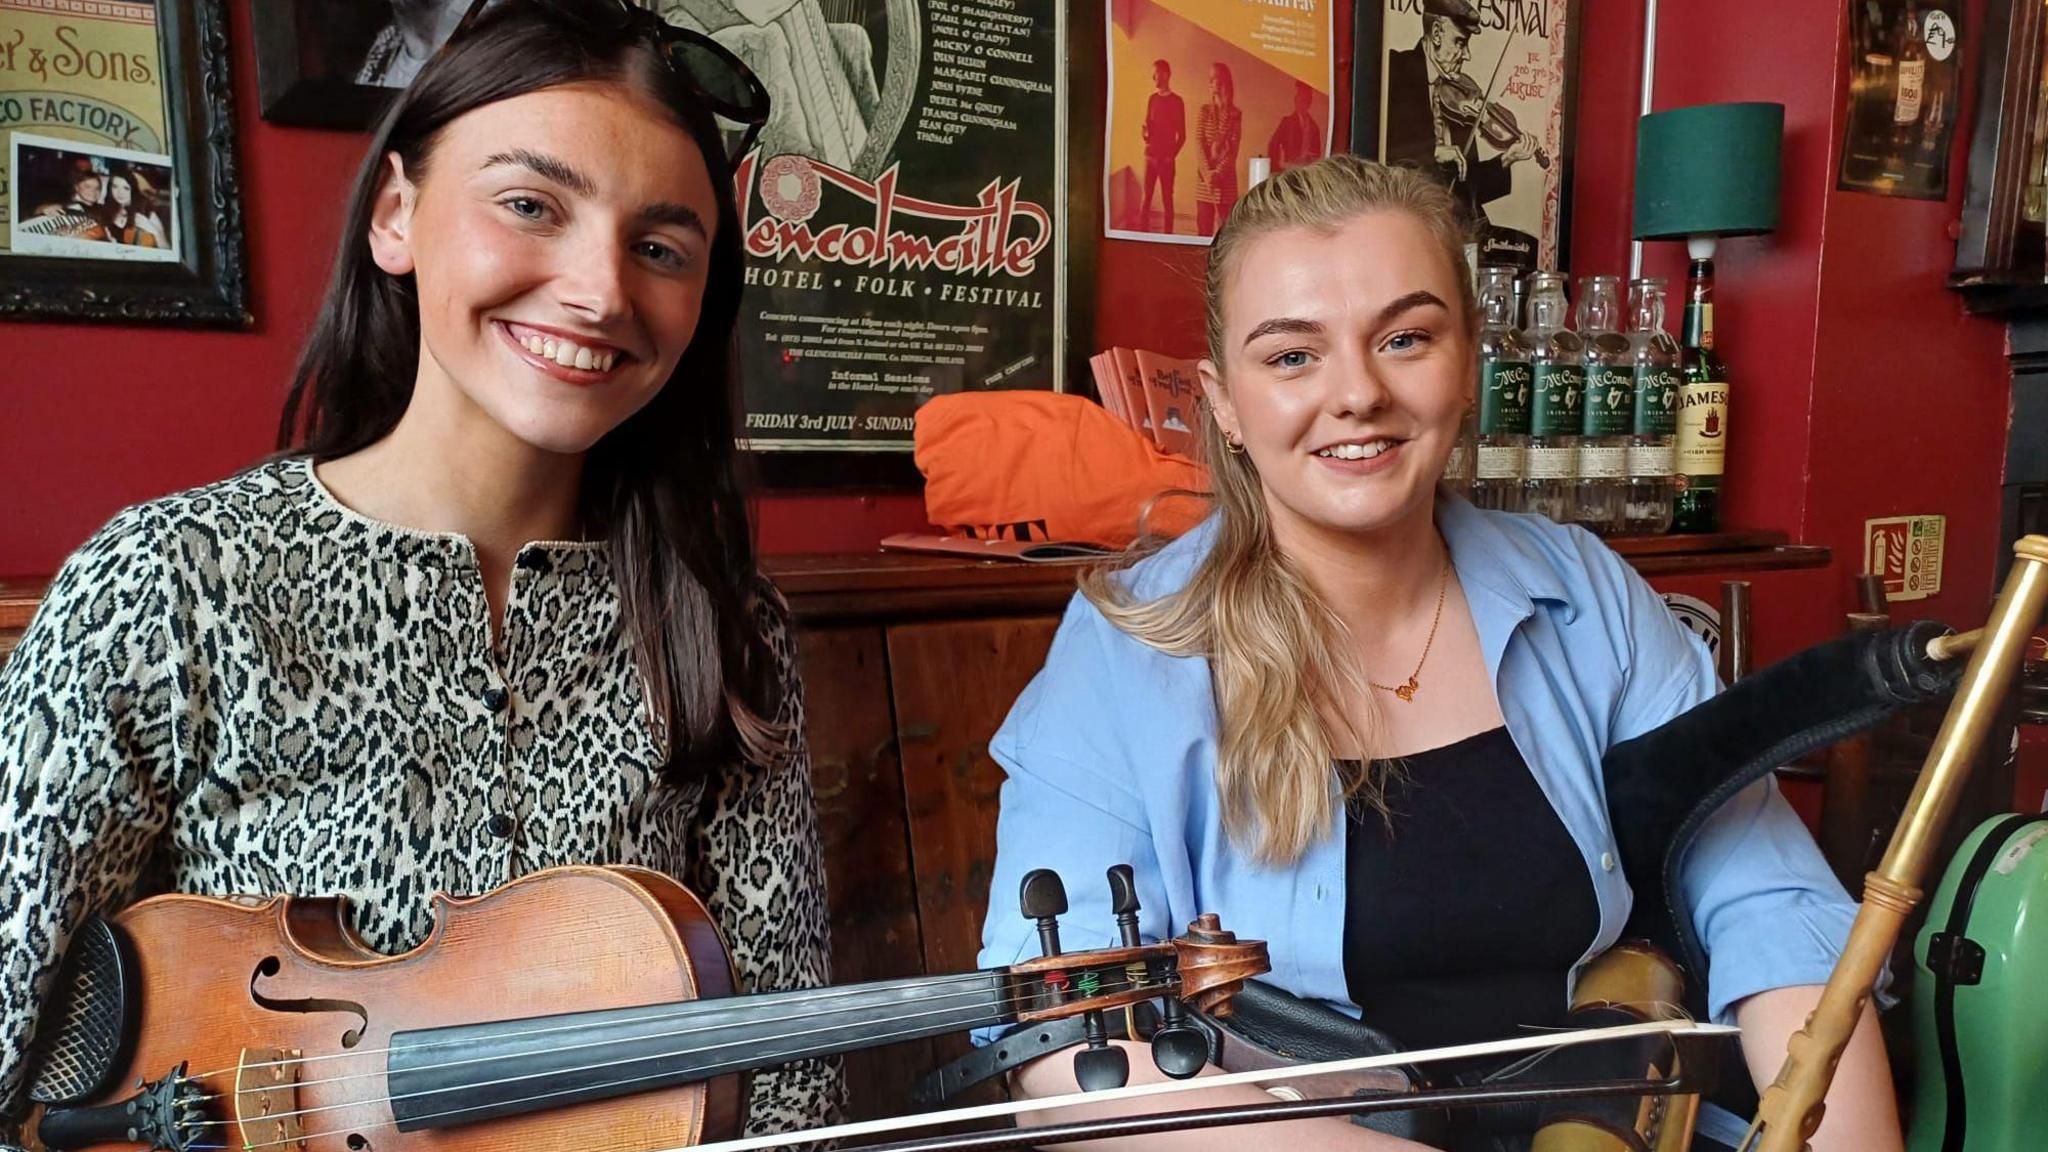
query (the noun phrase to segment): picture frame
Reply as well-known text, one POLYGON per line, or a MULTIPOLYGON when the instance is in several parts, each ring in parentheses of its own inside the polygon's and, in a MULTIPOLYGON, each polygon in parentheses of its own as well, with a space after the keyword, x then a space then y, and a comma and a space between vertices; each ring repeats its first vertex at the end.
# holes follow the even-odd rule
POLYGON ((1984 314, 2008 314, 2048 307, 2048 158, 2048 15, 2037 5, 1993 6, 1984 13, 1982 31, 1964 45, 1977 77, 1978 97, 1967 161, 1960 234, 1949 286, 1961 293, 1969 310, 1984 314))
POLYGON ((0 56, 0 158, 7 174, 6 247, 0 251, 0 319, 19 321, 95 321, 241 327, 251 325, 233 108, 227 14, 223 0, 41 1, 21 19, 15 50, 43 52, 44 76, 36 77, 27 57, 0 56))
POLYGON ((1526 9, 1459 0, 1361 0, 1354 8, 1351 150, 1384 163, 1413 165, 1450 181, 1473 226, 1475 264, 1568 270, 1582 0, 1526 9), (1505 27, 1513 12, 1554 12, 1557 26, 1541 36, 1534 29, 1505 27), (1458 176, 1443 149, 1462 155, 1466 176, 1458 176), (1441 86, 1429 77, 1449 74, 1463 79, 1441 86), (1440 54, 1426 63, 1423 53, 1440 54))
MULTIPOLYGON (((1051 355, 1060 362, 1056 391, 1088 393, 1091 383, 1098 244, 1102 223, 1100 196, 1066 195, 1055 203, 1056 237, 1046 256, 1056 262, 1062 299, 1055 322, 1051 300, 1044 314, 1017 313, 1010 323, 1051 327, 1055 332, 1051 355)), ((1058 185, 1064 190, 1101 187, 1101 142, 1106 111, 1103 78, 1107 43, 1099 8, 1085 0, 1054 0, 1063 44, 1060 74, 1065 81, 1064 129, 1056 134, 1058 185)), ((871 451, 852 445, 831 448, 741 452, 742 463, 760 489, 781 494, 859 490, 915 490, 924 482, 909 450, 871 451)), ((749 394, 745 407, 759 408, 759 401, 749 394)))
POLYGON ((469 0, 419 0, 408 8, 407 19, 418 23, 401 26, 389 0, 264 0, 252 5, 251 17, 256 49, 260 114, 266 121, 283 125, 355 130, 371 128, 396 94, 445 37, 467 7, 469 0))

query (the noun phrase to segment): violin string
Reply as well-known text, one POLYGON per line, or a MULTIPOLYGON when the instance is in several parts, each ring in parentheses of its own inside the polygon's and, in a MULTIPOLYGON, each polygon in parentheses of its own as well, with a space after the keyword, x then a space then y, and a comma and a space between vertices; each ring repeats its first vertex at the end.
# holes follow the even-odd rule
MULTIPOLYGON (((207 1079, 242 1071, 284 1066, 301 1067, 308 1064, 380 1055, 393 1051, 389 1046, 235 1065, 187 1077, 193 1080, 207 1079)), ((949 985, 985 982, 995 970, 920 979, 885 982, 890 990, 912 991, 949 985)), ((804 1000, 806 1004, 869 994, 878 990, 877 984, 819 987, 804 1000)), ((589 1026, 582 1023, 555 1024, 499 1034, 506 1039, 576 1030, 589 1026)), ((702 999, 675 1003, 677 1011, 667 1016, 652 1016, 644 1019, 652 1022, 689 1016, 714 1000, 702 999)), ((461 1039, 423 1043, 409 1050, 416 1051, 461 1044, 461 1039)), ((765 995, 783 995, 779 992, 765 995)), ((802 1019, 797 1016, 785 1019, 802 1019)))
MULTIPOLYGON (((804 1022, 849 1012, 874 1010, 882 1005, 865 1004, 821 1011, 804 1011, 782 1016, 750 1016, 742 1020, 719 1022, 616 1040, 599 1039, 547 1049, 549 1055, 610 1044, 674 1038, 743 1027, 804 1022)), ((293 1083, 295 1090, 385 1075, 385 1071, 373 1070, 293 1083)), ((587 1029, 594 1025, 583 1023, 497 1034, 493 1040, 587 1029)), ((499 1059, 495 1056, 474 1056, 406 1069, 410 1072, 434 1071, 499 1059)), ((941 996, 921 998, 920 1005, 937 1001, 970 999, 987 991, 978 980, 975 987, 941 996)), ((408 1054, 469 1043, 461 1038, 410 1045, 403 1049, 408 1054)), ((645 1017, 629 1023, 658 1023, 686 1018, 691 1012, 679 1012, 645 1017)), ((1014 1007, 1030 997, 1027 991, 996 1003, 998 1008, 1014 1007)), ((395 1046, 341 1054, 351 1056, 400 1051, 395 1046)), ((691 1002, 698 1007, 730 1005, 726 998, 691 1002)), ((952 1009, 941 1008, 897 1018, 910 1019, 941 1014, 952 1009)), ((271 1061, 268 1066, 293 1063, 289 1061, 271 1061)), ((307 1063, 333 1056, 305 1058, 307 1063)), ((266 1066, 251 1063, 250 1068, 266 1066)))
MULTIPOLYGON (((665 1073, 651 1073, 610 1080, 601 1084, 536 1093, 498 1104, 524 1105, 593 1090, 609 1090, 660 1079, 665 1073)), ((302 1144, 332 1136, 396 1127, 396 1119, 367 1125, 347 1126, 266 1142, 241 1145, 243 1152, 252 1152, 294 1144, 302 1144)), ((419 1095, 434 1095, 458 1090, 443 1089, 303 1110, 297 1113, 270 1114, 260 1118, 267 1122, 292 1116, 386 1103, 419 1095)), ((709 1067, 700 1073, 703 1079, 764 1066, 764 1062, 748 1059, 709 1067)), ((482 1104, 446 1109, 414 1118, 421 1124, 499 1105, 482 1104)), ((916 1035, 917 1028, 875 1037, 882 1041, 916 1035)), ((1000 1023, 1003 1017, 998 1013, 978 1022, 967 1022, 970 1027, 983 1023, 1000 1023)), ((601 1064, 568 1070, 572 1072, 600 1069, 613 1065, 601 1064)), ((209 1125, 225 1126, 226 1122, 202 1122, 202 1126, 209 1125)))
MULTIPOLYGON (((719 1044, 690 1045, 677 1050, 546 1071, 505 1077, 444 1088, 423 1089, 414 1092, 302 1109, 292 1112, 266 1114, 264 1120, 276 1120, 321 1112, 489 1087, 547 1075, 563 1075, 600 1070, 626 1064, 672 1058, 744 1045, 752 1041, 742 1039, 719 1044)), ((659 1033, 646 1036, 597 1041, 553 1050, 550 1054, 584 1048, 600 1048, 669 1038, 688 1033, 659 1033)), ((1003 1022, 1014 1017, 1007 1011, 1025 997, 1018 997, 992 1005, 994 1014, 960 1022, 963 1029, 1003 1022)), ((405 1071, 426 1072, 471 1064, 497 1062, 508 1057, 486 1056, 432 1065, 405 1071)), ((1132 983, 1122 987, 1107 987, 1103 991, 1113 994, 1124 991, 1158 991, 1178 986, 1175 981, 1155 984, 1132 983)), ((785 1033, 768 1039, 780 1040, 832 1031, 835 1025, 828 1025, 818 1028, 785 1033)), ((896 1017, 892 1023, 944 1014, 955 1009, 940 1009, 896 1017)), ((335 1078, 321 1083, 366 1079, 388 1075, 380 1071, 335 1078)), ((883 1034, 876 1038, 885 1041, 916 1033, 914 1029, 883 1034)), ((736 1067, 774 1064, 775 1060, 751 1060, 736 1067)), ((210 1126, 227 1126, 231 1121, 207 1121, 201 1123, 210 1126)), ((702 1073, 706 1077, 728 1069, 721 1064, 714 1071, 702 1073)), ((211 1100, 226 1099, 226 1093, 201 1098, 211 1100)), ((626 1082, 636 1082, 649 1078, 642 1076, 626 1082)), ((742 1025, 728 1024, 719 1027, 730 1028, 742 1025)))
MULTIPOLYGON (((271 1122, 320 1113, 491 1087, 547 1076, 564 1076, 742 1046, 754 1041, 740 1040, 716 1044, 686 1046, 680 1049, 482 1081, 267 1114, 261 1119, 271 1122)), ((491 1104, 460 1107, 417 1117, 422 1122, 505 1104, 526 1104, 594 1089, 611 1089, 662 1078, 672 1073, 664 1071, 594 1085, 537 1094, 491 1104)), ((792 1054, 779 1060, 751 1057, 698 1070, 693 1079, 701 1080, 734 1071, 776 1064, 795 1058, 792 1054)), ((991 1006, 996 1010, 982 1017, 959 1022, 962 1029, 1002 1023, 1014 1017, 1008 1010, 1031 997, 1015 996, 991 1006)), ((1126 991, 1163 992, 1180 987, 1177 979, 1144 984, 1133 981, 1122 986, 1103 985, 1101 994, 1115 994, 1126 991)), ((569 1051, 587 1047, 608 1047, 670 1038, 688 1031, 599 1041, 555 1050, 569 1051)), ((406 1070, 410 1072, 424 1072, 475 1063, 501 1061, 507 1057, 481 1057, 406 1070)), ((873 1046, 916 1034, 922 1029, 912 1028, 868 1037, 873 1046)), ((769 1039, 778 1041, 832 1031, 834 1024, 786 1033, 769 1039)), ((939 1009, 896 1017, 894 1023, 943 1014, 957 1009, 939 1009)), ((366 1078, 388 1074, 375 1072, 335 1078, 323 1083, 366 1078)), ((236 1121, 200 1121, 199 1127, 230 1127, 236 1121)), ((330 1132, 297 1137, 279 1143, 290 1143, 335 1134, 330 1132)), ((731 1028, 778 1021, 751 1021, 717 1026, 731 1028)), ((213 1094, 202 1099, 213 1100, 225 1099, 228 1094, 213 1094)), ((816 1013, 807 1018, 818 1018, 831 1013, 816 1013)), ((246 1148, 262 1148, 270 1145, 256 1144, 246 1148)), ((358 1131, 358 1126, 336 1131, 358 1131)))
MULTIPOLYGON (((841 1009, 826 1009, 822 1011, 803 1011, 773 1018, 766 1015, 666 1031, 622 1039, 598 1039, 552 1047, 546 1053, 574 1052, 582 1047, 599 1047, 608 1043, 631 1043, 645 1039, 668 1039, 743 1027, 754 1027, 811 1021, 845 1013, 858 1013, 875 1009, 882 1004, 855 1004, 841 1009)), ((348 1080, 361 1080, 385 1074, 381 1069, 369 1072, 349 1072, 343 1076, 327 1076, 318 1080, 298 1080, 292 1088, 312 1088, 321 1084, 339 1084, 348 1080)), ((561 1031, 579 1031, 593 1026, 589 1022, 542 1029, 522 1029, 494 1035, 493 1039, 508 1039, 522 1035, 547 1035, 561 1031)), ((497 1060, 496 1056, 470 1056, 461 1060, 445 1060, 439 1064, 423 1064, 417 1068, 408 1068, 408 1072, 437 1072, 442 1069, 497 1060)), ((978 979, 974 987, 941 996, 923 996, 920 1005, 941 1000, 961 1000, 987 994, 987 989, 978 979)), ((322 1056, 307 1056, 302 1064, 312 1064, 318 1060, 331 1060, 337 1056, 372 1056, 400 1051, 395 1047, 367 1047, 367 1050, 322 1056)), ((459 1037, 410 1045, 402 1052, 431 1052, 438 1047, 458 1047, 472 1041, 459 1037)), ((994 1003, 997 1009, 1012 1009, 1037 994, 1028 988, 1014 988, 1007 997, 994 1003)), ((646 1017, 630 1023, 662 1023, 690 1017, 690 1011, 678 1011, 655 1017, 646 1017)), ((678 1004, 678 1009, 686 1009, 690 1006, 726 1006, 732 1002, 725 997, 715 1000, 693 1000, 688 1004, 678 1004)), ((247 1068, 274 1068, 296 1063, 291 1060, 271 1060, 262 1064, 248 1064, 247 1068)), ((205 1080, 234 1072, 233 1068, 225 1068, 204 1076, 185 1076, 190 1080, 205 1080)), ((926 1013, 916 1013, 898 1019, 918 1019, 944 1013, 953 1009, 935 1009, 926 1013)), ((1126 988, 1137 988, 1137 984, 1117 985, 1099 987, 1097 992, 1112 992, 1126 988)), ((200 1098, 204 1101, 227 1098, 227 1092, 200 1098)), ((809 1009, 809 1000, 805 1000, 805 1009, 809 1009)))

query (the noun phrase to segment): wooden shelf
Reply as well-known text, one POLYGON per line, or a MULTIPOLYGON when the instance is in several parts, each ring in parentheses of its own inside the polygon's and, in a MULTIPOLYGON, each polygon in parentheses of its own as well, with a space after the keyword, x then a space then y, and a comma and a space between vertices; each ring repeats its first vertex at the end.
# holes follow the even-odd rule
MULTIPOLYGON (((877 551, 868 553, 775 555, 763 558, 764 569, 788 598, 799 621, 806 624, 885 618, 893 620, 1032 615, 1059 612, 1072 594, 1078 574, 1094 561, 1036 563, 978 560, 931 554, 877 551)), ((1831 562, 1827 548, 1790 544, 1782 532, 1749 531, 1716 534, 1611 538, 1606 542, 1645 576, 1818 568, 1831 562)), ((0 578, 0 633, 17 632, 26 626, 48 581, 40 577, 0 578)))
MULTIPOLYGON (((1096 560, 1037 563, 967 559, 933 554, 877 551, 873 553, 769 556, 763 566, 790 601, 797 619, 807 624, 888 617, 892 620, 990 615, 1009 616, 1059 612, 1073 591, 1076 576, 1096 560)), ((1729 573, 1826 567, 1832 558, 1827 548, 1792 544, 1781 531, 1746 531, 1715 534, 1615 537, 1606 542, 1645 576, 1697 573, 1729 573)))
POLYGON ((1981 273, 1961 273, 1950 276, 1949 287, 1963 296, 1966 309, 1973 314, 2011 318, 2019 318, 2031 315, 2048 315, 2048 282, 2035 278, 2024 279, 2005 275, 1981 273))

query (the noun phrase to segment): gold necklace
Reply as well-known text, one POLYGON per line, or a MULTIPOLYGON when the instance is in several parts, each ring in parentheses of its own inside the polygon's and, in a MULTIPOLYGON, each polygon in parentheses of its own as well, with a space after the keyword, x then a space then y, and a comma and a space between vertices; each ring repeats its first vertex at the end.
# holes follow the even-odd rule
POLYGON ((1411 702, 1419 686, 1419 674, 1426 661, 1439 625, 1447 591, 1449 573, 1451 569, 1450 559, 1447 550, 1440 578, 1439 595, 1431 627, 1417 665, 1404 684, 1397 686, 1390 686, 1367 680, 1371 687, 1391 693, 1404 703, 1411 702))

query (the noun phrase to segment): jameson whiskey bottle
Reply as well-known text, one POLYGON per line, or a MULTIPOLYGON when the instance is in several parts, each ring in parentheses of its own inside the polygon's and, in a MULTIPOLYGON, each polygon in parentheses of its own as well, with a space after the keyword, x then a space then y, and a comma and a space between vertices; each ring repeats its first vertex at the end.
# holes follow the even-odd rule
POLYGON ((1577 483, 1573 514, 1577 522, 1599 535, 1617 534, 1623 530, 1628 481, 1625 466, 1634 408, 1633 353, 1628 339, 1620 330, 1619 277, 1593 276, 1584 281, 1576 316, 1576 328, 1584 346, 1585 392, 1577 460, 1577 483))
POLYGON ((1661 278, 1642 278, 1631 282, 1629 338, 1632 355, 1633 414, 1626 452, 1627 490, 1623 531, 1632 534, 1658 534, 1670 530, 1675 495, 1673 446, 1678 396, 1681 386, 1681 352, 1677 341, 1665 330, 1665 281, 1661 278))
POLYGON ((1524 462, 1529 427, 1532 372, 1529 349, 1514 323, 1515 269, 1489 266, 1482 269, 1481 290, 1482 321, 1478 333, 1480 370, 1477 421, 1477 466, 1472 499, 1480 507, 1509 511, 1523 511, 1524 462))
POLYGON ((1711 533, 1719 530, 1719 499, 1727 439, 1729 386, 1724 367, 1715 352, 1713 317, 1713 264, 1711 258, 1696 255, 1690 265, 1682 345, 1682 383, 1679 391, 1675 449, 1678 484, 1673 516, 1673 531, 1689 533, 1711 533))
POLYGON ((1530 293, 1531 323, 1522 336, 1530 349, 1532 368, 1532 399, 1524 492, 1525 511, 1539 513, 1561 523, 1571 521, 1575 496, 1577 455, 1583 419, 1585 377, 1583 341, 1567 327, 1566 276, 1553 270, 1532 273, 1530 293))

